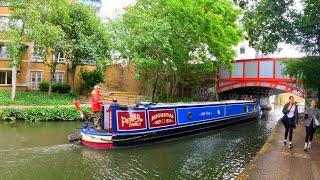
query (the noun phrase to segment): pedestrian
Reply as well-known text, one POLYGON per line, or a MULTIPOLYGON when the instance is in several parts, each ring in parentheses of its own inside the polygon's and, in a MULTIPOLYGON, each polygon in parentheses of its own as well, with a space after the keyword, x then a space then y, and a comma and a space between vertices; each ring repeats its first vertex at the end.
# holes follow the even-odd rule
POLYGON ((314 130, 315 132, 316 123, 315 121, 320 119, 320 112, 316 105, 317 105, 316 99, 315 101, 314 98, 311 102, 311 107, 306 110, 304 118, 304 122, 306 130, 305 143, 304 149, 306 152, 306 150, 311 148, 311 143, 313 138, 314 130))
POLYGON ((96 85, 95 84, 94 89, 91 93, 92 96, 91 101, 92 104, 91 109, 93 113, 93 116, 94 124, 97 129, 101 129, 100 123, 101 115, 102 104, 103 104, 101 99, 100 88, 101 90, 100 86, 96 85))
POLYGON ((285 129, 285 134, 284 145, 286 145, 288 136, 289 134, 289 146, 288 146, 290 149, 293 148, 292 144, 293 130, 296 126, 296 123, 298 119, 298 109, 297 105, 294 101, 294 97, 292 96, 289 97, 289 102, 286 104, 284 106, 282 111, 285 116, 285 123, 284 121, 285 129))

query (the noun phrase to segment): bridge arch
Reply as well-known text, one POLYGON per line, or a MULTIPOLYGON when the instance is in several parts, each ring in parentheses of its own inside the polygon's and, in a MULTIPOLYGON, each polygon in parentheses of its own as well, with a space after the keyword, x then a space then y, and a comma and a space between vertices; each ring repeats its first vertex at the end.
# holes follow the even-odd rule
POLYGON ((218 75, 216 90, 218 94, 235 93, 241 94, 244 93, 248 93, 248 95, 259 95, 269 96, 282 93, 289 92, 301 97, 305 97, 305 91, 297 86, 297 80, 294 79, 283 73, 284 66, 283 62, 287 59, 264 58, 262 59, 239 60, 234 63, 234 68, 232 72, 225 68, 221 68, 219 71, 219 77, 218 75), (261 90, 259 94, 258 90, 261 90), (257 93, 255 94, 249 94, 251 93, 257 93))

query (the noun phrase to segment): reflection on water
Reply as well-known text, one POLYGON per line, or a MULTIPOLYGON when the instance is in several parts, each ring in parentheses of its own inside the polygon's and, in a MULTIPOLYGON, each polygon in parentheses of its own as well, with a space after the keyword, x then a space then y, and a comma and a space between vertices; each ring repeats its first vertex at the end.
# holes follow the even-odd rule
POLYGON ((94 150, 83 147, 78 144, 69 144, 67 141, 67 135, 76 131, 82 124, 77 122, 41 123, 36 124, 24 123, 19 123, 15 124, 5 123, 0 124, 0 179, 118 179, 231 179, 235 178, 244 168, 246 164, 250 162, 260 148, 275 125, 277 119, 282 115, 277 111, 263 113, 263 119, 232 127, 199 135, 185 137, 180 139, 137 147, 108 150, 94 150))

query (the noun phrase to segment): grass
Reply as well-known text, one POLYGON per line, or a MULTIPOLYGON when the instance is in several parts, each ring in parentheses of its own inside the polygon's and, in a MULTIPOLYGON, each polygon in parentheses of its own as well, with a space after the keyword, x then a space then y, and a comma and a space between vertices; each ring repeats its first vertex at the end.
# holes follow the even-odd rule
POLYGON ((48 96, 47 93, 41 92, 17 92, 15 101, 12 101, 10 97, 12 93, 4 91, 0 91, 0 104, 1 106, 10 105, 16 105, 31 106, 35 105, 40 106, 61 105, 72 105, 73 103, 73 99, 79 99, 78 97, 70 94, 65 94, 53 93, 51 97, 48 96))

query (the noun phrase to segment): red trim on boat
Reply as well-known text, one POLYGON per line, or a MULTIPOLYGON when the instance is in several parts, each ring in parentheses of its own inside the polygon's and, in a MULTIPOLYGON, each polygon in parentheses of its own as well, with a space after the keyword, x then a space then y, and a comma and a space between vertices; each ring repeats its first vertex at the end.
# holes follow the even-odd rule
POLYGON ((112 148, 113 146, 113 144, 111 143, 99 143, 93 142, 82 140, 81 139, 81 143, 86 146, 98 148, 112 148))

